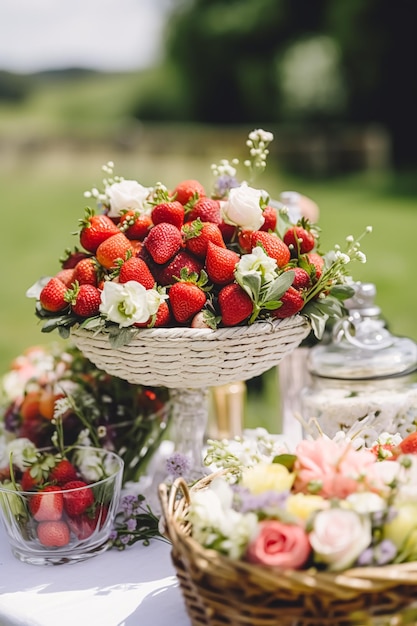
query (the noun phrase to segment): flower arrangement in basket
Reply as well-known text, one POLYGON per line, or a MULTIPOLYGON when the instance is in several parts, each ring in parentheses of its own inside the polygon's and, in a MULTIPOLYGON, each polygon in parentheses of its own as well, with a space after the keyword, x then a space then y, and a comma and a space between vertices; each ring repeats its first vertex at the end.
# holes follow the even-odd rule
POLYGON ((167 534, 173 543, 172 555, 192 623, 201 626, 276 625, 303 626, 367 624, 371 615, 390 614, 414 601, 417 579, 417 432, 402 440, 400 436, 383 434, 371 448, 358 447, 356 442, 341 434, 333 440, 323 435, 314 440, 302 440, 292 454, 283 443, 263 437, 248 446, 238 442, 209 442, 207 461, 221 469, 197 482, 191 488, 179 477, 170 489, 164 484, 159 487, 167 534))
POLYGON ((64 351, 58 346, 33 346, 17 357, 2 378, 0 389, 0 475, 8 474, 10 449, 22 449, 30 442, 39 448, 50 446, 56 434, 58 421, 62 430, 63 446, 75 445, 90 446, 114 451, 122 457, 125 463, 123 476, 124 482, 132 480, 136 481, 145 470, 147 462, 159 444, 168 424, 170 409, 170 403, 166 389, 131 385, 125 381, 96 368, 77 348, 69 346, 64 351))
POLYGON ((149 187, 114 174, 112 162, 103 167, 105 174, 102 189, 94 188, 85 195, 98 203, 96 208, 87 207, 80 223, 78 243, 74 250, 68 250, 59 270, 52 276, 41 278, 27 293, 36 299, 36 313, 42 322, 43 333, 57 328, 63 338, 70 335, 87 356, 100 367, 132 382, 178 387, 180 372, 172 368, 173 356, 177 354, 186 372, 180 377, 187 382, 198 379, 192 386, 221 384, 228 369, 232 380, 250 378, 277 364, 285 353, 297 346, 310 331, 310 324, 317 336, 321 337, 327 318, 342 315, 342 301, 351 295, 347 265, 351 260, 366 261, 358 240, 348 236, 344 252, 338 246, 326 254, 320 250, 319 228, 304 218, 292 222, 285 206, 271 200, 267 192, 250 185, 253 175, 262 172, 265 166, 272 134, 261 129, 250 132, 247 142, 250 157, 243 163, 249 176, 242 180, 237 177, 237 160, 223 160, 212 168, 215 179, 210 193, 198 180, 182 180, 171 190, 159 182, 149 187), (251 354, 258 351, 257 342, 264 333, 268 335, 272 354, 263 367, 259 359, 252 369, 251 354), (247 361, 236 371, 239 357, 247 361), (171 342, 173 352, 167 354, 167 343, 171 342), (275 330, 278 338, 272 346, 275 330))

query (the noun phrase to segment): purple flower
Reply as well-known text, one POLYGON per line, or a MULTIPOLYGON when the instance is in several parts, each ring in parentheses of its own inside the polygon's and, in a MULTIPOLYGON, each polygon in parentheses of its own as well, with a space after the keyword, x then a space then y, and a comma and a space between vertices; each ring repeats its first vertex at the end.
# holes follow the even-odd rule
POLYGON ((246 513, 252 511, 262 511, 266 512, 269 509, 284 508, 289 492, 278 492, 271 490, 266 491, 260 494, 253 494, 246 488, 238 486, 234 487, 235 495, 235 504, 234 508, 242 513, 246 513))
POLYGON ((133 518, 129 518, 126 523, 126 527, 129 532, 134 532, 132 531, 136 530, 137 523, 135 519, 133 518))
POLYGON ((214 188, 214 196, 221 198, 227 196, 229 190, 233 188, 238 187, 240 184, 237 179, 233 176, 227 174, 223 174, 218 177, 215 183, 214 188))
POLYGON ((169 476, 174 479, 182 476, 184 477, 188 475, 191 469, 191 462, 189 458, 183 454, 175 452, 167 458, 165 463, 166 471, 169 476))

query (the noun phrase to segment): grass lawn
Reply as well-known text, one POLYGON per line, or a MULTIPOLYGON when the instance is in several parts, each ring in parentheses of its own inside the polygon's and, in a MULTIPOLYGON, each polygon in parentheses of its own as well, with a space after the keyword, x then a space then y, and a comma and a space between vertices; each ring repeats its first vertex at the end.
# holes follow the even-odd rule
MULTIPOLYGON (((7 370, 12 359, 30 345, 57 341, 59 336, 42 334, 34 313, 34 302, 25 297, 26 289, 41 276, 55 273, 59 268, 59 258, 66 248, 75 246, 78 239, 70 233, 76 231, 86 203, 82 192, 101 182, 101 165, 110 159, 116 162, 118 172, 127 178, 134 177, 144 184, 152 184, 160 179, 170 186, 184 178, 199 178, 206 186, 211 183, 210 162, 195 155, 169 157, 121 152, 117 154, 95 149, 78 153, 65 147, 58 149, 45 147, 18 160, 12 154, 0 153, 0 182, 3 225, 0 231, 0 243, 3 279, 0 315, 0 374, 7 370)), ((394 333, 409 336, 417 340, 415 313, 417 306, 417 291, 415 287, 413 255, 416 249, 417 218, 416 189, 399 186, 398 181, 390 175, 371 178, 363 175, 325 181, 299 180, 287 176, 272 162, 258 184, 274 195, 286 189, 294 188, 314 198, 320 206, 323 250, 327 249, 338 243, 342 245, 347 234, 359 235, 369 223, 373 228, 373 233, 364 239, 362 249, 369 259, 365 265, 356 264, 351 267, 354 279, 376 283, 378 295, 377 300, 394 333)), ((262 394, 250 390, 246 421, 248 426, 260 424, 275 432, 279 427, 279 406, 275 374, 274 369, 264 378, 262 394)))

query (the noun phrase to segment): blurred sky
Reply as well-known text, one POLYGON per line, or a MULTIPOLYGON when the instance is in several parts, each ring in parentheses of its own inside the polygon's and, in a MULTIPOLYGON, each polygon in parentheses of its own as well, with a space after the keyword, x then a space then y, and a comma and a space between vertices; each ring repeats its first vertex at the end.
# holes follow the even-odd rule
POLYGON ((175 4, 175 0, 0 0, 0 70, 22 73, 29 73, 47 69, 59 69, 69 67, 78 67, 109 71, 126 71, 140 69, 150 65, 157 60, 160 53, 163 30, 170 7, 175 4))

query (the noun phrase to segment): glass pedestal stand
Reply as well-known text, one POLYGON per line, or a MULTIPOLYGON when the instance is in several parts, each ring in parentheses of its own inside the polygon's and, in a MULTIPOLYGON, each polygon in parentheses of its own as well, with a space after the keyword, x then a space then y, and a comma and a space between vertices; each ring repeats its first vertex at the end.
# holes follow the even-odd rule
POLYGON ((209 392, 207 387, 201 388, 178 388, 170 389, 170 396, 172 404, 172 424, 173 432, 174 452, 184 456, 188 460, 190 468, 186 478, 191 482, 197 480, 208 473, 203 463, 203 456, 204 438, 208 421, 208 404, 209 392))

